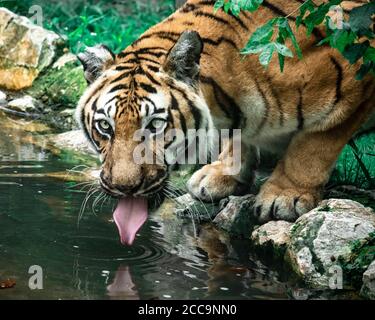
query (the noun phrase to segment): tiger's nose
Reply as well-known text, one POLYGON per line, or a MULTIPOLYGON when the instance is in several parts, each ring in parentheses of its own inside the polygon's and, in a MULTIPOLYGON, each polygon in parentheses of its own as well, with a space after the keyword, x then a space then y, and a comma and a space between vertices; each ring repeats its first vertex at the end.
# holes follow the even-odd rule
POLYGON ((108 175, 103 172, 101 172, 100 177, 102 186, 104 187, 105 191, 109 191, 113 193, 119 192, 128 195, 130 195, 134 193, 139 189, 143 182, 143 177, 135 181, 123 182, 123 181, 118 183, 114 182, 108 175))

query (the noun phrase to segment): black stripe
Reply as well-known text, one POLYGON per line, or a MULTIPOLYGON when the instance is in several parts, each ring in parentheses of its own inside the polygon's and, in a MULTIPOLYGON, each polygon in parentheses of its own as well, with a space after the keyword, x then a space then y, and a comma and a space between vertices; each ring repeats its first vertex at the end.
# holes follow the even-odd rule
MULTIPOLYGON (((149 58, 142 57, 138 57, 138 60, 143 61, 145 61, 150 62, 155 64, 160 65, 160 62, 149 58)), ((139 61, 135 62, 138 63, 139 63, 139 61)))
POLYGON ((267 75, 266 76, 268 85, 273 97, 275 98, 277 106, 279 110, 279 122, 280 126, 283 126, 284 124, 284 114, 283 109, 278 92, 275 89, 272 83, 272 82, 271 78, 267 75))
POLYGON ((146 61, 157 64, 158 65, 160 65, 160 62, 155 60, 143 57, 137 57, 139 58, 134 58, 124 61, 121 62, 121 64, 139 64, 140 60, 146 61))
POLYGON ((116 67, 115 70, 118 71, 131 71, 133 68, 133 66, 124 66, 120 65, 116 67))
POLYGON ((87 120, 86 122, 85 120, 85 110, 83 107, 81 114, 81 118, 82 128, 84 132, 84 134, 89 141, 91 140, 91 138, 89 134, 89 132, 87 128, 86 123, 87 122, 89 125, 90 119, 89 113, 87 116, 87 120))
MULTIPOLYGON (((200 16, 202 17, 206 17, 231 28, 231 29, 236 30, 227 20, 216 15, 210 13, 198 11, 193 14, 198 17, 200 16)), ((236 22, 240 24, 243 29, 248 30, 247 26, 244 24, 240 18, 232 15, 226 15, 229 19, 233 19, 237 21, 236 22)))
POLYGON ((106 114, 104 110, 100 109, 101 110, 97 110, 96 113, 97 114, 102 114, 106 116, 106 114))
POLYGON ((186 97, 186 100, 187 98, 189 108, 193 116, 195 124, 195 128, 196 130, 200 129, 202 121, 202 116, 200 110, 195 106, 193 102, 186 97))
POLYGON ((185 136, 186 138, 187 133, 187 129, 186 120, 179 107, 178 101, 177 100, 173 93, 171 93, 171 110, 177 110, 179 114, 179 118, 181 126, 182 131, 183 130, 185 136))
POLYGON ((143 83, 139 83, 139 86, 144 90, 149 93, 153 94, 157 93, 157 90, 152 86, 148 84, 143 83))
POLYGON ((154 109, 154 113, 152 114, 158 114, 165 113, 167 110, 162 107, 158 109, 154 109))
POLYGON ((153 72, 157 73, 158 72, 160 71, 160 67, 156 67, 151 65, 146 65, 147 68, 153 72))
POLYGON ((181 94, 187 103, 189 108, 192 113, 194 119, 195 125, 195 129, 197 130, 200 128, 202 116, 199 110, 194 104, 188 97, 186 93, 181 89, 177 87, 172 83, 169 83, 170 86, 181 94))
POLYGON ((260 86, 258 82, 255 79, 255 82, 257 89, 261 96, 265 106, 265 113, 263 118, 260 124, 256 130, 254 134, 254 136, 260 133, 260 132, 267 122, 269 116, 270 108, 267 98, 260 86))
POLYGON ((85 102, 84 105, 88 104, 95 96, 99 91, 103 89, 106 84, 106 82, 103 82, 100 86, 96 88, 92 94, 91 94, 85 102))
POLYGON ((287 17, 287 13, 286 13, 281 9, 272 4, 265 0, 266 1, 263 1, 262 5, 267 8, 274 12, 276 15, 285 17, 286 15, 287 17))
POLYGON ((97 110, 97 106, 98 98, 96 98, 91 107, 92 112, 95 113, 97 110))
POLYGON ((235 48, 236 50, 240 50, 239 48, 234 41, 223 36, 221 36, 221 37, 216 40, 215 40, 208 38, 202 38, 202 40, 204 43, 205 44, 216 46, 218 46, 223 42, 225 42, 229 44, 235 48))
POLYGON ((110 93, 121 90, 125 90, 128 89, 128 86, 124 84, 120 84, 115 86, 108 92, 110 93))
MULTIPOLYGON (((247 31, 249 30, 247 26, 245 24, 241 19, 242 18, 232 15, 229 16, 236 20, 237 23, 240 24, 241 27, 247 31)), ((247 18, 248 18, 245 14, 243 15, 247 18)))
POLYGON ((119 81, 124 79, 128 77, 134 73, 131 71, 129 72, 125 72, 120 75, 110 82, 110 84, 112 84, 119 81))
POLYGON ((302 130, 304 128, 304 124, 303 107, 303 90, 301 89, 299 89, 299 101, 297 107, 297 117, 298 123, 297 128, 298 130, 302 130))
MULTIPOLYGON (((110 117, 111 109, 112 111, 112 106, 108 106, 110 107, 107 109, 107 116, 110 117)), ((113 100, 113 99, 114 98, 110 99, 113 100)))
POLYGON ((199 2, 198 3, 199 7, 201 5, 214 5, 216 2, 216 0, 202 0, 199 2))
POLYGON ((153 37, 157 37, 175 42, 177 40, 176 37, 178 37, 181 35, 180 33, 163 31, 157 31, 155 32, 143 35, 132 44, 133 46, 146 39, 152 38, 153 37))
POLYGON ((228 118, 232 119, 232 129, 240 129, 244 124, 246 120, 243 116, 243 114, 240 108, 234 100, 234 99, 227 94, 216 81, 209 77, 200 76, 200 80, 202 83, 211 85, 214 95, 216 101, 220 108, 223 112, 228 118))
MULTIPOLYGON (((163 39, 169 40, 173 42, 176 42, 181 35, 182 34, 175 32, 171 32, 160 31, 156 32, 145 35, 137 40, 136 41, 133 45, 139 42, 144 40, 155 36, 156 37, 163 39)), ((222 42, 225 42, 229 44, 238 50, 240 50, 239 49, 233 40, 227 38, 223 36, 221 36, 221 37, 216 40, 215 40, 208 38, 202 38, 202 41, 206 44, 215 46, 219 46, 222 42)), ((141 59, 141 57, 138 58, 141 59)))
POLYGON ((331 62, 333 63, 335 68, 337 72, 336 87, 336 92, 334 104, 337 104, 342 98, 342 89, 343 71, 342 67, 336 59, 332 57, 330 57, 331 62))
POLYGON ((144 74, 153 84, 161 86, 161 83, 154 78, 149 72, 145 71, 144 70, 144 74))
POLYGON ((193 4, 187 3, 180 9, 180 12, 184 13, 188 13, 195 10, 196 8, 197 7, 193 4))
POLYGON ((121 52, 116 56, 121 59, 126 57, 130 55, 134 55, 134 52, 133 51, 127 52, 129 51, 125 51, 121 52))
POLYGON ((149 116, 150 114, 150 108, 148 104, 145 104, 146 114, 146 116, 149 116))
POLYGON ((146 97, 143 97, 139 99, 144 100, 148 102, 152 105, 153 105, 154 109, 157 109, 155 104, 150 98, 146 97))
POLYGON ((193 14, 197 17, 206 17, 215 21, 226 26, 230 25, 229 24, 229 22, 223 18, 217 16, 213 14, 205 12, 198 11, 193 14))
POLYGON ((174 121, 173 116, 171 112, 171 108, 168 108, 168 118, 171 124, 172 128, 174 128, 175 124, 174 126, 174 121))
POLYGON ((143 55, 151 55, 156 57, 159 58, 166 55, 166 52, 143 52, 141 53, 140 53, 136 56, 143 55))
POLYGON ((157 53, 152 51, 163 51, 165 54, 168 50, 162 47, 144 47, 132 52, 132 53, 136 55, 143 54, 152 54, 157 53))
MULTIPOLYGON (((232 19, 236 21, 244 30, 248 31, 248 27, 245 24, 241 19, 240 17, 235 16, 231 14, 229 14, 228 17, 230 19, 232 19)), ((216 1, 200 1, 199 3, 198 1, 198 6, 211 6, 213 7, 216 1)), ((248 18, 245 14, 243 15, 247 18, 248 18)))

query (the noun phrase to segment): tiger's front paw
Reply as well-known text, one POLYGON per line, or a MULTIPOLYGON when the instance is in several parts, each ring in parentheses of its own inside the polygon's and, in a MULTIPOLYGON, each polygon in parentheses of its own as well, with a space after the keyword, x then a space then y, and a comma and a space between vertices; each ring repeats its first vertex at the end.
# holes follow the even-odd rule
POLYGON ((309 190, 294 188, 282 188, 274 182, 267 182, 262 188, 259 194, 257 195, 254 207, 254 212, 255 216, 259 221, 261 223, 265 223, 271 220, 283 220, 293 222, 302 215, 310 211, 316 207, 320 199, 320 193, 316 190, 309 190))
POLYGON ((215 162, 215 163, 207 165, 195 172, 188 182, 187 187, 190 193, 195 197, 205 202, 215 202, 227 197, 231 195, 245 193, 248 187, 240 183, 232 176, 223 174, 225 173, 223 165, 219 162, 215 162))

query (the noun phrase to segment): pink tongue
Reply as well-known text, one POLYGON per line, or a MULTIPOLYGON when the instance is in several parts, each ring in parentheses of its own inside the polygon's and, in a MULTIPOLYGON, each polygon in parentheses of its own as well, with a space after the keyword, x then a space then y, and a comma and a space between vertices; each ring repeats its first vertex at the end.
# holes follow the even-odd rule
POLYGON ((120 199, 116 209, 113 214, 114 220, 118 228, 121 239, 121 243, 125 245, 131 245, 134 241, 137 232, 145 222, 148 216, 148 211, 147 200, 144 198, 127 197, 120 199))

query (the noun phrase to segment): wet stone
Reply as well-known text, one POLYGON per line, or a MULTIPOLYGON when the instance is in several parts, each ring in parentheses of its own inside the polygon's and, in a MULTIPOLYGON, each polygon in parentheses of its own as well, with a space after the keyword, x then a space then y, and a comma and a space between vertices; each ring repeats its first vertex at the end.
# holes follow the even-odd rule
POLYGON ((199 221, 210 221, 216 215, 219 210, 218 204, 210 203, 205 203, 193 197, 189 194, 185 194, 181 196, 174 199, 177 205, 175 212, 179 217, 182 217, 192 219, 199 221))
POLYGON ((7 108, 17 112, 28 113, 32 113, 37 112, 41 109, 42 109, 41 103, 32 97, 28 95, 27 95, 20 98, 13 100, 8 103, 7 108))
POLYGON ((363 280, 363 285, 361 291, 361 295, 366 298, 369 299, 375 300, 375 261, 373 261, 363 275, 362 282, 363 280))
POLYGON ((287 259, 293 269, 310 287, 317 288, 329 288, 330 282, 333 272, 338 269, 342 270, 346 262, 353 256, 353 243, 367 239, 369 235, 375 231, 375 215, 373 211, 352 200, 332 199, 324 201, 315 209, 299 218, 292 227, 290 236, 291 240, 287 250, 287 259))
POLYGON ((215 225, 224 230, 235 236, 249 237, 249 235, 253 229, 256 224, 255 220, 253 218, 252 212, 253 206, 255 202, 255 196, 250 194, 245 196, 232 196, 220 202, 220 210, 219 212, 213 221, 215 225))

